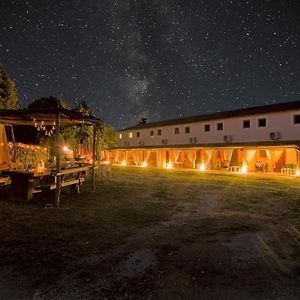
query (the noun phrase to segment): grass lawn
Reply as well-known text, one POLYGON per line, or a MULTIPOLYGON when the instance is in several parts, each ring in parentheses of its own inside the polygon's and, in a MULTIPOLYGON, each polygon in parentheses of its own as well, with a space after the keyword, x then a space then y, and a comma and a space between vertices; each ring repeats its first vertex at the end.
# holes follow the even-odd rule
POLYGON ((72 198, 67 191, 63 194, 60 208, 45 208, 35 205, 22 205, 0 200, 0 299, 196 299, 300 299, 300 179, 268 176, 208 174, 199 172, 115 167, 112 171, 112 178, 98 178, 96 192, 92 192, 90 182, 83 185, 79 199, 72 198))

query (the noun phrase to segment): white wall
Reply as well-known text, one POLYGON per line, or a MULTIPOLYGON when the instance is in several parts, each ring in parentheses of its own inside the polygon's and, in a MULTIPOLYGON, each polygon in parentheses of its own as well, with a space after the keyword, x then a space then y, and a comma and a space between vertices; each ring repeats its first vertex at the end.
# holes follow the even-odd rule
POLYGON ((270 132, 280 132, 280 137, 279 141, 300 141, 300 124, 294 124, 294 114, 300 114, 300 110, 296 110, 294 111, 289 111, 269 113, 260 115, 259 114, 246 116, 198 122, 187 124, 179 124, 135 130, 125 131, 119 132, 117 138, 119 148, 120 147, 132 147, 143 146, 138 142, 143 141, 145 146, 152 146, 163 145, 162 140, 167 138, 168 142, 166 146, 173 145, 177 145, 190 144, 190 138, 197 137, 197 144, 206 144, 223 143, 226 145, 230 145, 230 143, 225 143, 224 140, 224 135, 232 135, 232 143, 257 142, 272 141, 269 136, 270 132), (267 122, 267 127, 258 127, 258 118, 266 118, 267 122), (251 124, 251 128, 243 128, 243 120, 250 120, 251 124), (223 131, 216 131, 217 123, 223 123, 223 131), (210 132, 204 132, 204 124, 210 124, 210 132), (180 133, 176 135, 174 133, 174 128, 176 127, 180 128, 180 133), (185 129, 188 125, 190 128, 190 133, 186 135, 185 129), (157 136, 157 130, 161 129, 163 135, 157 136), (140 138, 136 137, 136 132, 140 132, 140 138), (154 136, 149 136, 152 129, 154 132, 154 136), (129 139, 129 133, 132 132, 133 137, 129 139), (119 134, 122 134, 122 139, 119 138, 119 134))

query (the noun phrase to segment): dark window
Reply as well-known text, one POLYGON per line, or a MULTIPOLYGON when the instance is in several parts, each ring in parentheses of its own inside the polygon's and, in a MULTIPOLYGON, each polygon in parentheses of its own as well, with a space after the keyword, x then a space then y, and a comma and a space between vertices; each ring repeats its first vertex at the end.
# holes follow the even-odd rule
POLYGON ((154 136, 154 131, 152 129, 150 132, 150 136, 154 136))
POLYGON ((260 118, 262 119, 258 119, 258 127, 266 127, 266 118, 260 118))
POLYGON ((223 123, 217 123, 217 129, 218 131, 222 131, 223 129, 223 123))
POLYGON ((204 126, 204 130, 205 132, 209 132, 210 130, 210 124, 205 124, 204 126))
POLYGON ((175 128, 174 131, 175 134, 179 134, 179 128, 175 128))
POLYGON ((157 131, 157 135, 160 136, 161 136, 162 132, 161 129, 158 129, 157 131))
POLYGON ((300 115, 294 115, 294 124, 300 124, 300 115))
POLYGON ((185 133, 188 134, 190 133, 190 127, 185 127, 185 133))
POLYGON ((250 128, 250 120, 244 120, 243 123, 243 128, 250 128))
POLYGON ((136 138, 137 136, 139 139, 140 135, 140 132, 137 132, 136 134, 136 138))

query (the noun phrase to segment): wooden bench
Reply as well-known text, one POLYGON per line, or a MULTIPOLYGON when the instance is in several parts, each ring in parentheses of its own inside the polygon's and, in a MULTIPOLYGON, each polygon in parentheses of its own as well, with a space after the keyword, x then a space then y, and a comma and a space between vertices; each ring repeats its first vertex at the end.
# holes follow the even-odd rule
POLYGON ((57 173, 52 173, 49 175, 44 177, 39 184, 34 186, 35 193, 41 192, 49 197, 53 198, 55 190, 59 187, 61 189, 70 186, 72 191, 78 196, 80 192, 80 186, 85 180, 84 176, 91 167, 75 167, 77 168, 64 169, 57 173), (57 180, 60 180, 60 183, 58 184, 57 180))

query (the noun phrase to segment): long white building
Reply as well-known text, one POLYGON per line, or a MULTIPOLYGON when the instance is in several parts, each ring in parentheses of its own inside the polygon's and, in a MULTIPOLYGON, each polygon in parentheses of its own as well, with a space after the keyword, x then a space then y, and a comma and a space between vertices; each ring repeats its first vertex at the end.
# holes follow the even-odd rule
POLYGON ((138 125, 120 130, 117 137, 118 143, 117 148, 107 150, 102 153, 103 158, 114 164, 133 165, 146 165, 160 167, 177 167, 240 171, 268 171, 295 174, 299 168, 300 132, 300 101, 283 103, 216 113, 164 121, 149 123, 142 122, 138 125))

